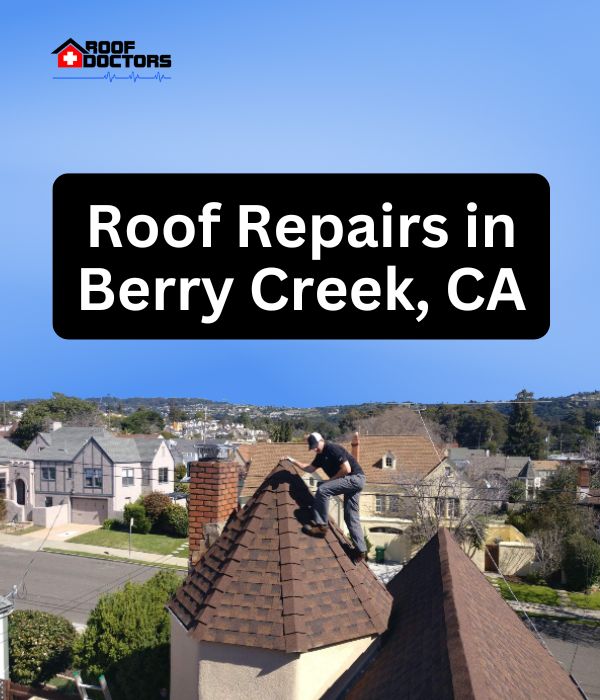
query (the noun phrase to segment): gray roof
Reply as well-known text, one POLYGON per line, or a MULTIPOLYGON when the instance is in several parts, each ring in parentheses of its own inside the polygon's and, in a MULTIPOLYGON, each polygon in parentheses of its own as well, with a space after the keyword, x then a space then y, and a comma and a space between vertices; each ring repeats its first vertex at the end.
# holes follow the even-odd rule
POLYGON ((36 445, 32 443, 29 447, 26 454, 31 459, 36 460, 55 460, 70 461, 79 451, 84 444, 88 441, 91 436, 103 436, 111 434, 105 428, 101 427, 89 426, 91 427, 64 427, 52 432, 46 432, 40 433, 40 436, 49 446, 40 451, 36 445))
POLYGON ((536 478, 536 471, 530 459, 525 466, 521 470, 518 475, 519 478, 536 478))
POLYGON ((5 438, 0 438, 0 459, 27 459, 27 455, 25 451, 9 440, 5 438))
POLYGON ((499 474, 503 476, 507 479, 514 479, 529 461, 529 456, 523 456, 491 455, 489 457, 477 455, 473 455, 465 459, 452 458, 452 461, 459 471, 463 472, 469 479, 477 479, 491 473, 499 474))
POLYGON ((199 441, 184 439, 167 440, 167 445, 171 453, 176 464, 185 463, 197 459, 198 451, 197 445, 199 441))
POLYGON ((156 454, 161 445, 165 442, 163 438, 152 438, 136 437, 131 439, 135 442, 140 458, 141 462, 151 462, 156 454))
POLYGON ((111 460, 115 463, 121 463, 138 462, 142 461, 134 438, 118 438, 112 437, 94 437, 95 442, 99 445, 111 460))

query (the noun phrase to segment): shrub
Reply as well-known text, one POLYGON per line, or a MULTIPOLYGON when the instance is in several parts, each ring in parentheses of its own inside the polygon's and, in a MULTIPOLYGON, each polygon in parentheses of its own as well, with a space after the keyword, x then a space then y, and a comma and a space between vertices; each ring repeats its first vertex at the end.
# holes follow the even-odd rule
POLYGON ((576 534, 568 538, 565 544, 565 551, 563 561, 563 567, 566 577, 569 590, 581 591, 588 588, 597 581, 600 576, 600 545, 584 535, 576 534))
POLYGON ((174 474, 176 479, 174 480, 179 481, 186 476, 187 476, 187 468, 185 464, 181 463, 175 466, 174 474))
POLYGON ((172 503, 163 513, 159 522, 159 529, 166 534, 178 537, 186 537, 188 534, 188 513, 186 508, 172 503))
POLYGON ((123 528, 123 523, 117 519, 107 518, 109 519, 105 519, 102 525, 102 529, 107 530, 117 530, 123 528))
POLYGON ((123 521, 124 525, 129 528, 130 519, 134 518, 133 531, 140 534, 146 534, 150 531, 152 524, 151 520, 147 516, 143 503, 132 503, 125 506, 124 510, 123 521))
POLYGON ((144 584, 127 583, 122 590, 102 596, 90 615, 86 631, 76 642, 74 663, 76 668, 82 668, 86 680, 97 681, 98 674, 105 673, 113 700, 143 700, 161 697, 160 688, 169 688, 169 616, 164 606, 182 582, 174 572, 162 571, 144 584))
POLYGON ((152 492, 142 498, 142 502, 148 516, 151 521, 153 527, 156 525, 164 511, 171 505, 171 499, 166 494, 158 492, 152 492))
POLYGON ((5 501, 4 496, 0 496, 0 522, 4 521, 6 517, 6 505, 5 501))
POLYGON ((28 610, 16 610, 9 618, 9 663, 11 680, 27 685, 40 685, 70 666, 73 646, 76 639, 76 632, 71 623, 63 617, 44 612, 28 610))

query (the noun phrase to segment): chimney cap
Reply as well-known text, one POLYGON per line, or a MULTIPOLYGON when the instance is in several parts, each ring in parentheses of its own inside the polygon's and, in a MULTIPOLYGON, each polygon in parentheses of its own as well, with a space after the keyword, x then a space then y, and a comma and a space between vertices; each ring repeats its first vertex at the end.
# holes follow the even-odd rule
POLYGON ((233 446, 214 442, 205 442, 201 443, 195 443, 195 447, 198 451, 198 461, 226 461, 230 459, 233 451, 233 446))

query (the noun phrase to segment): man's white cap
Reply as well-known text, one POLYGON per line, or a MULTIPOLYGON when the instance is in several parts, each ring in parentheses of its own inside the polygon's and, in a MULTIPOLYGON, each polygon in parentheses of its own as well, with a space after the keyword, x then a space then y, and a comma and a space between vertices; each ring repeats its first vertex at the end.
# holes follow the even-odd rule
POLYGON ((323 440, 323 438, 321 434, 317 432, 314 432, 309 435, 307 440, 308 446, 309 451, 314 449, 318 446, 319 442, 323 440))

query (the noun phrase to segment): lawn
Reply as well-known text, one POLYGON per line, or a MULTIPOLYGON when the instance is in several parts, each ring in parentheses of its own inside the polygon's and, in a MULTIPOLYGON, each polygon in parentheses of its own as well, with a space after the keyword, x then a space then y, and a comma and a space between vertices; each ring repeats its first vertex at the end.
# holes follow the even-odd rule
POLYGON ((588 595, 581 593, 569 592, 568 594, 571 601, 576 607, 595 610, 600 609, 600 592, 596 592, 588 595))
MULTIPOLYGON (((510 587, 520 602, 535 603, 556 606, 560 606, 558 593, 550 587, 517 583, 511 583, 510 587)), ((502 579, 498 579, 499 588, 503 598, 507 600, 514 600, 506 584, 502 579)))
MULTIPOLYGON (((132 551, 145 552, 166 555, 171 553, 181 545, 187 543, 187 538, 180 538, 157 534, 140 534, 132 533, 131 538, 131 545, 132 551)), ((97 529, 72 538, 66 541, 73 543, 101 546, 129 550, 129 533, 120 531, 97 529)), ((187 557, 187 550, 183 549, 176 556, 187 557)))

